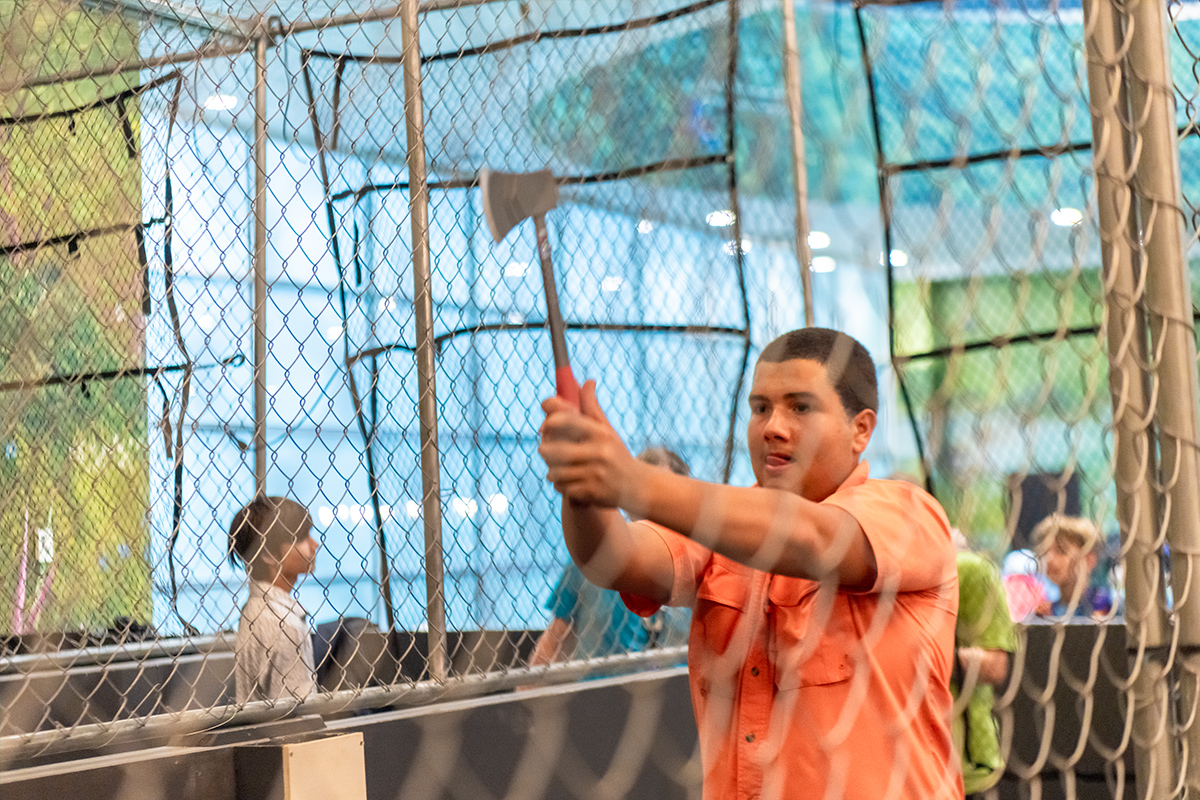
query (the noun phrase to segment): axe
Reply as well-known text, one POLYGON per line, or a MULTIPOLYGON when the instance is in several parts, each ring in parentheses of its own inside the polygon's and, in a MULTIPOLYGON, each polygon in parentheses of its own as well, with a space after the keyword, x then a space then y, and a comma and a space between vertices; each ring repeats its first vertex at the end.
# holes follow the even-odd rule
POLYGON ((558 183, 549 169, 528 173, 508 173, 483 168, 479 176, 484 215, 495 242, 500 243, 511 229, 531 216, 534 222, 547 308, 547 317, 554 360, 557 395, 579 407, 579 388, 571 368, 565 342, 565 329, 560 310, 551 256, 551 249, 545 224, 545 213, 555 208, 558 201, 558 183))

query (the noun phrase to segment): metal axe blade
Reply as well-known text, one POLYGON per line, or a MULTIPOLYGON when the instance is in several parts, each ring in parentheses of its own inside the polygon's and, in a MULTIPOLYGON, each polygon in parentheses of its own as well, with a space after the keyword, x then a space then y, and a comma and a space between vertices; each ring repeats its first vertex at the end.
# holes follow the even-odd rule
POLYGON ((479 179, 485 217, 495 242, 500 242, 512 228, 524 220, 548 212, 558 205, 558 185, 550 169, 527 173, 509 173, 494 171, 485 168, 480 171, 479 179))

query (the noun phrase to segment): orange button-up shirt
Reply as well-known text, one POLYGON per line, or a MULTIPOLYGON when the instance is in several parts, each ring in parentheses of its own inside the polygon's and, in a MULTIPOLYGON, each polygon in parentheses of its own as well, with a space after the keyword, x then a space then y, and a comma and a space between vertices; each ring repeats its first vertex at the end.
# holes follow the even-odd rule
MULTIPOLYGON (((739 564, 665 528, 648 524, 664 539, 674 558, 675 575, 670 604, 694 607, 689 644, 690 687, 700 735, 706 800, 821 798, 849 800, 961 798, 963 791, 949 726, 952 699, 950 689, 957 596, 955 553, 945 512, 931 496, 907 482, 868 480, 868 465, 863 461, 839 489, 823 502, 842 508, 858 520, 874 551, 879 576, 869 592, 854 593, 800 578, 775 575, 739 564)), ((636 613, 654 613, 656 604, 626 594, 626 602, 636 613)))

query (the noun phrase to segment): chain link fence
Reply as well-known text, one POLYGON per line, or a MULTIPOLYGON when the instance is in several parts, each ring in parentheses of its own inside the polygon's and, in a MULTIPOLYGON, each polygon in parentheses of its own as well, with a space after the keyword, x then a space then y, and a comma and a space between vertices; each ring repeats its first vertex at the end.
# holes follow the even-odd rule
MULTIPOLYGON (((554 392, 534 230, 527 223, 494 245, 482 210, 479 171, 553 170, 561 200, 547 218, 576 374, 597 379, 607 413, 632 449, 669 447, 704 481, 753 483, 744 441, 751 357, 777 334, 813 322, 854 333, 879 363, 883 421, 867 453, 873 474, 918 473, 1005 588, 1017 631, 982 646, 1016 652, 994 692, 1000 766, 1036 791, 1122 795, 1167 796, 1187 772, 1196 682, 1189 586, 1197 532, 1192 307, 1197 192, 1194 166, 1197 24, 1190 6, 1173 4, 1157 61, 1151 3, 1018 4, 681 2, 314 4, 10 3, 0 12, 0 343, 0 689, 2 753, 10 761, 156 729, 178 732, 290 714, 295 701, 237 702, 233 650, 249 583, 226 535, 235 512, 258 494, 291 497, 308 509, 320 552, 296 594, 315 639, 322 689, 299 706, 319 713, 410 704, 683 663, 686 615, 625 619, 570 575, 556 496, 537 455, 540 401, 554 392), (1101 530, 1085 613, 1055 585, 1033 527, 1051 512, 1086 517, 1101 530), (785 21, 795 17, 798 84, 787 80, 785 21), (558 630, 562 664, 548 665, 538 638, 558 630)), ((695 785, 695 766, 678 765, 678 783, 695 785)), ((995 598, 962 600, 995 617, 995 598)), ((960 629, 960 647, 988 626, 960 629)))

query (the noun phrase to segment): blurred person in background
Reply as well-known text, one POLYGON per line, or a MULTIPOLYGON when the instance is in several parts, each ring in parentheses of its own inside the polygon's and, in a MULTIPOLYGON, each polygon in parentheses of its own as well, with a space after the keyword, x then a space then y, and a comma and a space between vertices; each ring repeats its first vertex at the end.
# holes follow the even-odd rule
MULTIPOLYGON (((665 608, 650 617, 640 617, 626 608, 617 592, 600 588, 587 581, 574 562, 568 562, 545 607, 553 613, 550 622, 538 640, 530 660, 530 666, 539 666, 571 658, 592 658, 641 651, 654 647, 680 646, 686 643, 691 612, 683 609, 665 608)), ((639 461, 685 476, 690 476, 690 468, 678 454, 663 447, 649 447, 636 456, 639 461)), ((630 522, 639 521, 631 515, 630 522)))
POLYGON ((1115 614, 1118 602, 1114 591, 1107 585, 1093 584, 1093 575, 1102 553, 1104 539, 1098 527, 1091 520, 1060 514, 1052 514, 1037 524, 1031 532, 1031 538, 1044 574, 1058 589, 1059 597, 1057 601, 1046 600, 1037 609, 1038 616, 1047 617, 1071 617, 1077 619, 1107 619, 1115 614))
POLYGON ((959 582, 959 610, 955 630, 955 668, 951 685, 956 699, 952 733, 961 753, 965 795, 981 793, 995 785, 1003 775, 1005 764, 1000 745, 998 722, 993 714, 995 694, 1007 681, 1011 658, 1018 648, 1018 638, 1010 613, 1000 572, 994 564, 982 554, 972 551, 965 536, 955 528, 956 559, 959 582))
POLYGON ((303 505, 285 497, 257 497, 235 514, 228 531, 230 560, 244 564, 249 580, 249 596, 242 609, 235 644, 235 677, 237 703, 291 698, 304 699, 317 690, 312 637, 305 611, 293 594, 298 578, 313 572, 319 545, 311 536, 312 519, 303 505))

